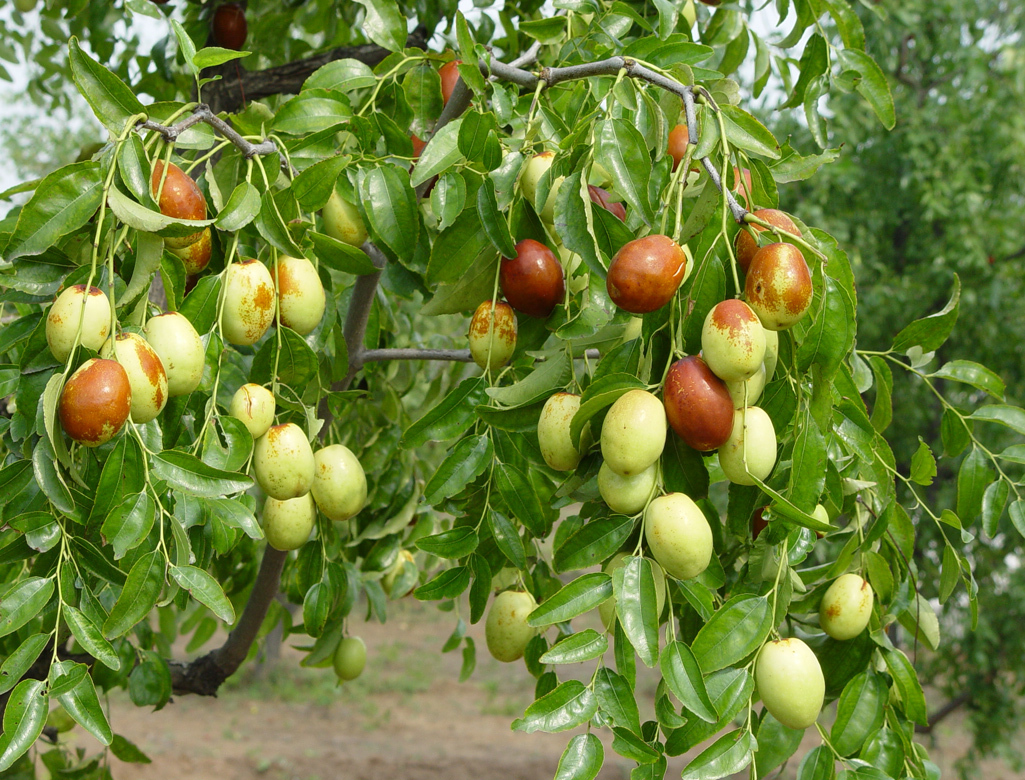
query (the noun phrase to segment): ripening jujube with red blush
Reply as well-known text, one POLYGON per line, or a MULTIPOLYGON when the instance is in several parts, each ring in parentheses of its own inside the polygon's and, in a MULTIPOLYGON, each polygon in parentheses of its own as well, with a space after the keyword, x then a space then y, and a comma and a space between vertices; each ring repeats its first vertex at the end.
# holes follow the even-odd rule
POLYGON ((745 379, 753 375, 762 366, 766 344, 764 331, 758 317, 746 303, 737 299, 727 299, 714 306, 709 312, 703 325, 701 337, 702 357, 713 373, 726 382, 745 379))
POLYGON ((208 227, 198 234, 199 238, 195 241, 183 247, 167 247, 170 252, 182 260, 187 275, 192 276, 198 274, 206 268, 212 256, 212 230, 208 227))
POLYGON ((607 290, 611 299, 619 308, 632 313, 641 314, 656 311, 671 300, 685 277, 687 257, 682 247, 666 236, 656 234, 633 240, 624 245, 615 255, 610 265, 607 278, 607 290))
POLYGON ((250 258, 232 264, 228 267, 225 278, 222 327, 225 340, 229 343, 237 345, 249 345, 259 341, 274 321, 276 298, 273 279, 268 269, 260 261, 250 258))
POLYGON ((100 446, 113 438, 122 428, 130 415, 132 403, 131 385, 124 367, 115 360, 94 358, 87 361, 73 373, 64 386, 59 402, 58 413, 62 429, 74 440, 88 447, 100 446))
POLYGON ((462 61, 457 59, 446 63, 439 68, 439 76, 441 80, 441 88, 443 100, 443 104, 447 104, 451 96, 460 77, 458 66, 462 61))
POLYGON ((687 124, 678 124, 669 133, 667 145, 667 153, 673 158, 673 163, 672 170, 675 171, 684 159, 686 155, 687 148, 689 144, 689 132, 687 124))
MULTIPOLYGON (((154 164, 151 179, 151 191, 161 213, 174 219, 187 220, 202 220, 207 218, 206 200, 196 182, 176 165, 171 162, 167 167, 167 174, 164 178, 164 162, 158 159, 154 164)), ((185 236, 164 237, 165 245, 172 249, 181 249, 202 239, 202 230, 185 236)))
POLYGON ((798 248, 790 244, 774 243, 758 250, 751 262, 745 282, 745 296, 752 309, 757 315, 766 329, 776 331, 787 329, 802 319, 810 307, 813 295, 811 275, 803 255, 798 248))
MULTIPOLYGON (((755 239, 747 229, 742 229, 737 233, 736 244, 736 259, 741 269, 747 272, 753 258, 759 247, 755 239)), ((802 235, 800 230, 789 216, 783 212, 776 209, 760 209, 753 212, 753 216, 757 217, 778 228, 794 234, 798 236, 802 235)), ((748 226, 758 234, 766 229, 761 226, 753 223, 748 226)))
POLYGON ((504 301, 494 302, 489 300, 481 303, 472 317, 468 334, 469 350, 474 361, 481 368, 497 369, 508 362, 515 350, 517 335, 517 320, 512 307, 504 301))
POLYGON ((238 3, 228 3, 218 7, 213 16, 211 22, 212 42, 219 47, 239 51, 244 46, 247 36, 248 28, 244 10, 238 3))
POLYGON ((718 448, 728 439, 733 427, 734 406, 725 383, 710 370, 704 360, 698 356, 689 356, 675 362, 669 369, 663 386, 663 398, 669 424, 687 445, 698 451, 708 451, 718 448))
POLYGON ((500 269, 500 282, 501 290, 507 301, 514 309, 534 317, 543 318, 550 316, 556 305, 563 300, 565 293, 565 279, 563 269, 555 254, 545 245, 532 239, 525 239, 516 244, 516 256, 512 258, 502 258, 500 269))
POLYGON ((610 194, 603 188, 592 185, 588 185, 588 191, 590 199, 595 204, 600 206, 614 215, 622 221, 626 221, 626 214, 625 205, 621 202, 611 200, 610 194))
POLYGON ((115 351, 118 361, 126 371, 132 391, 131 414, 132 421, 139 424, 151 421, 163 410, 168 398, 168 384, 165 370, 160 358, 147 341, 142 337, 134 333, 124 333, 115 338, 115 351))

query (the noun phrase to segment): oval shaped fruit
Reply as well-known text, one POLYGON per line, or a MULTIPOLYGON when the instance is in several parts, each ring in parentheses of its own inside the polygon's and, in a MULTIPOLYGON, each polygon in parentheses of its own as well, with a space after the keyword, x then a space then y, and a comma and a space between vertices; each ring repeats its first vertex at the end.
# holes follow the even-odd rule
POLYGON ((312 496, 308 493, 291 499, 279 500, 269 497, 265 500, 262 518, 262 525, 268 544, 279 551, 291 551, 299 548, 308 541, 314 525, 316 513, 312 496))
MULTIPOLYGON (((656 604, 656 612, 660 618, 664 609, 666 594, 666 582, 665 573, 661 566, 655 561, 649 561, 651 568, 655 586, 656 604)), ((599 605, 599 615, 606 630, 612 630, 616 614, 617 598, 612 596, 599 605)), ((621 552, 614 555, 602 570, 611 576, 616 569, 623 566, 630 553, 626 552, 621 552)))
POLYGON ((248 29, 245 13, 242 7, 236 3, 227 3, 218 7, 214 13, 211 22, 211 35, 214 45, 223 48, 237 51, 242 49, 246 41, 248 29))
POLYGON ((589 429, 585 427, 581 433, 579 450, 574 446, 571 436, 571 423, 580 405, 580 396, 564 392, 551 395, 542 409, 537 428, 538 441, 542 456, 549 467, 558 471, 570 471, 576 468, 590 443, 589 429))
POLYGON ((671 493, 654 499, 645 510, 644 525, 645 540, 652 555, 671 577, 682 580, 690 579, 702 573, 709 564, 713 550, 713 541, 711 527, 701 510, 689 496, 681 493, 671 493))
POLYGON ((337 677, 341 681, 350 681, 360 676, 365 667, 367 654, 365 645, 362 639, 358 637, 344 637, 339 643, 332 660, 332 664, 337 677))
POLYGON ((592 185, 588 185, 588 192, 591 201, 600 206, 621 220, 625 222, 626 216, 625 205, 621 202, 611 200, 610 194, 603 188, 592 185))
POLYGON ((258 341, 267 332, 274 320, 276 300, 273 278, 267 268, 258 260, 250 258, 230 264, 226 272, 224 291, 222 326, 225 340, 229 343, 237 345, 251 345, 258 341))
POLYGON ((763 481, 771 474, 776 458, 776 437, 773 424, 768 415, 760 407, 748 407, 736 411, 734 419, 733 429, 728 440, 719 449, 719 463, 725 475, 730 482, 742 485, 754 485, 755 481, 751 476, 763 481), (746 443, 746 469, 745 466, 745 441, 746 443))
POLYGON ((873 590, 870 584, 857 574, 848 573, 841 576, 830 585, 820 602, 819 615, 821 628, 833 639, 842 641, 852 639, 862 633, 868 624, 871 616, 873 604, 873 590))
POLYGON ((412 591, 414 583, 404 592, 396 592, 395 587, 400 575, 406 567, 407 563, 415 567, 415 562, 413 554, 407 550, 401 550, 397 559, 381 579, 381 586, 391 599, 398 599, 407 595, 412 591))
POLYGON ((537 632, 535 628, 528 625, 527 618, 536 607, 536 603, 532 595, 526 591, 503 591, 496 596, 488 612, 485 624, 485 638, 489 652, 496 660, 507 663, 512 662, 522 657, 527 645, 537 632))
POLYGON ((73 373, 64 386, 59 403, 58 412, 61 425, 70 438, 88 447, 100 446, 114 437, 121 429, 128 418, 131 410, 131 386, 125 369, 115 360, 94 358, 85 362, 73 373))
POLYGON ((667 153, 672 157, 673 161, 672 169, 675 173, 681 162, 685 159, 687 148, 689 144, 689 130, 687 124, 682 123, 676 125, 669 133, 667 145, 667 153))
POLYGON ((368 239, 368 233, 357 207, 342 198, 337 191, 333 191, 323 208, 322 215, 324 226, 324 232, 330 237, 349 245, 359 247, 368 239))
POLYGON ((634 515, 644 509, 654 489, 657 476, 657 464, 654 463, 640 473, 630 476, 621 476, 611 469, 606 463, 602 463, 598 473, 597 482, 600 495, 612 511, 626 515, 634 515))
POLYGON ((745 282, 745 296, 766 329, 776 331, 787 329, 802 319, 811 305, 813 291, 810 271, 800 250, 791 244, 774 243, 759 249, 752 259, 745 282))
POLYGON ((515 350, 517 333, 517 322, 512 307, 503 301, 494 304, 489 300, 481 303, 472 317, 468 335, 469 347, 472 358, 480 368, 498 369, 508 362, 515 350))
POLYGON ((733 425, 734 407, 726 384, 713 373, 700 356, 689 356, 673 363, 666 376, 663 389, 664 405, 669 424, 687 445, 699 451, 709 451, 720 446, 728 439, 733 425))
POLYGON ((314 265, 307 258, 297 258, 283 255, 279 256, 276 269, 277 277, 276 289, 281 323, 302 335, 307 335, 315 329, 322 319, 326 304, 326 295, 320 278, 314 265))
MULTIPOLYGON (((526 200, 537 209, 536 198, 539 181, 552 166, 555 156, 555 152, 547 151, 533 156, 524 166, 519 178, 520 188, 526 200)), ((549 192, 545 202, 537 212, 542 220, 550 224, 554 221, 554 212, 556 196, 564 177, 558 177, 551 184, 549 192)))
POLYGON ((292 422, 272 427, 254 443, 253 468, 256 479, 266 494, 278 500, 284 500, 299 497, 309 492, 314 481, 314 456, 306 434, 292 422))
POLYGON ((651 235, 626 243, 615 255, 610 265, 607 277, 607 290, 611 299, 620 308, 632 313, 642 314, 657 310, 670 301, 685 277, 687 257, 683 249, 671 239, 663 235, 651 235))
POLYGON ((72 351, 81 321, 81 345, 97 352, 109 336, 111 321, 111 307, 107 297, 98 287, 90 286, 87 294, 85 285, 80 284, 69 287, 61 292, 49 310, 45 327, 45 336, 51 352, 59 362, 66 362, 72 351))
POLYGON ((728 299, 719 303, 709 311, 704 323, 701 336, 702 357, 713 373, 726 382, 750 378, 762 364, 765 353, 765 335, 758 316, 746 303, 737 299, 728 299))
MULTIPOLYGON (((736 244, 736 258, 739 265, 746 273, 755 254, 759 248, 758 243, 747 229, 742 229, 737 233, 736 244)), ((789 216, 780 210, 768 208, 754 211, 753 216, 757 217, 776 227, 801 237, 801 232, 789 216)), ((760 233, 766 229, 756 224, 747 225, 756 233, 760 233)))
POLYGON ((446 63, 440 67, 439 72, 443 101, 443 105, 447 104, 460 78, 458 66, 461 62, 458 58, 446 63))
POLYGON ((170 252, 182 260, 187 275, 194 275, 199 273, 207 267, 212 255, 212 230, 208 227, 197 234, 199 239, 183 247, 167 247, 170 252))
MULTIPOLYGON (((158 159, 154 162, 151 178, 151 191, 161 213, 174 219, 187 220, 206 220, 207 210, 205 199, 196 182, 173 163, 168 164, 166 179, 164 175, 164 162, 158 159)), ((165 246, 172 249, 185 247, 200 240, 202 231, 182 236, 164 237, 165 246)))
POLYGON ((737 201, 747 209, 753 208, 753 187, 751 173, 749 169, 745 168, 741 170, 735 167, 733 168, 733 183, 731 189, 734 191, 737 201))
POLYGON ((765 330, 763 326, 766 345, 763 363, 765 370, 765 380, 766 384, 773 379, 776 367, 778 363, 779 349, 779 337, 777 331, 765 330))
POLYGON ((163 410, 168 398, 168 384, 165 370, 159 357, 146 340, 135 333, 124 333, 115 338, 115 353, 118 361, 126 371, 131 388, 131 409, 130 416, 133 422, 141 424, 151 421, 163 410))
POLYGON ((331 520, 344 521, 356 515, 365 506, 367 495, 367 483, 365 473, 357 457, 348 448, 341 444, 335 444, 319 449, 314 455, 314 476, 311 492, 321 512, 331 520))
POLYGON ((546 246, 532 239, 526 239, 516 244, 516 256, 512 258, 502 258, 500 268, 500 285, 502 293, 508 302, 514 309, 534 317, 547 318, 558 304, 563 301, 565 294, 565 279, 562 266, 552 251, 546 246))
POLYGON ((202 378, 205 361, 205 350, 199 335, 189 320, 182 314, 175 312, 168 312, 149 319, 144 329, 147 341, 160 358, 166 374, 168 386, 168 396, 173 397, 190 393, 197 388, 202 378))
POLYGON ((725 383, 735 409, 739 409, 756 404, 763 392, 766 381, 766 373, 764 364, 750 377, 745 380, 738 380, 725 383))
POLYGON ((666 415, 663 405, 656 396, 642 389, 631 389, 612 404, 604 420, 600 438, 602 455, 608 467, 621 476, 632 476, 644 471, 659 458, 664 448, 666 435, 666 415))
POLYGON ((229 406, 229 414, 242 422, 249 431, 255 441, 265 434, 272 425, 276 409, 276 402, 273 393, 263 386, 253 383, 247 383, 239 388, 235 393, 229 406))
POLYGON ((815 723, 823 705, 825 689, 824 677, 818 660, 810 648, 799 638, 790 638, 766 643, 760 651, 755 666, 755 679, 757 690, 766 709, 782 724, 792 729, 804 729, 815 723))

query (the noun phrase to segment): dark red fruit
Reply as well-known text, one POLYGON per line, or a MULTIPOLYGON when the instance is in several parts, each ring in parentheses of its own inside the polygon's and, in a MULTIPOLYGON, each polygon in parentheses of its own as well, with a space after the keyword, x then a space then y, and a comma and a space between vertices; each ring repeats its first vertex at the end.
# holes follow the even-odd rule
POLYGON ((766 520, 764 516, 765 512, 768 508, 768 506, 764 506, 757 509, 752 516, 752 540, 757 539, 760 534, 768 525, 768 520, 766 520))
POLYGON ((609 193, 604 189, 592 185, 588 185, 589 196, 592 202, 602 207, 617 217, 624 222, 626 218, 626 212, 624 204, 620 202, 611 201, 609 193))
POLYGON ((607 278, 607 290, 614 303, 623 310, 639 314, 655 311, 670 301, 684 279, 686 267, 686 254, 680 246, 665 235, 651 235, 626 243, 612 259, 607 278))
POLYGON ((673 159, 673 165, 672 170, 675 171, 686 156, 687 147, 689 144, 689 132, 687 124, 677 124, 670 132, 668 137, 667 152, 673 159))
POLYGON ((565 281, 563 269, 553 252, 546 246, 532 239, 525 239, 516 245, 517 255, 513 258, 503 258, 501 262, 500 275, 501 290, 508 303, 516 310, 534 317, 547 318, 565 295, 565 281))
POLYGON ((687 445, 698 451, 709 451, 717 448, 726 442, 732 432, 734 419, 734 404, 725 383, 712 372, 700 356, 689 356, 675 362, 670 368, 664 383, 663 399, 669 424, 687 445))
POLYGON ((451 96, 460 77, 458 67, 462 60, 452 60, 442 66, 439 70, 439 75, 441 79, 441 87, 443 99, 443 103, 447 104, 451 96))
POLYGON ((228 3, 218 7, 211 20, 212 40, 215 45, 222 48, 234 50, 241 50, 245 43, 248 29, 244 10, 238 3, 228 3))
MULTIPOLYGON (((739 265, 746 273, 755 254, 759 248, 757 242, 748 231, 743 229, 737 234, 736 245, 736 258, 739 265)), ((752 214, 776 227, 794 234, 801 236, 801 232, 793 221, 784 212, 774 209, 759 209, 752 214)), ((761 232, 766 229, 755 224, 749 225, 756 232, 761 232)))
POLYGON ((121 364, 114 360, 94 358, 87 361, 71 375, 63 388, 58 409, 59 419, 63 429, 74 440, 88 447, 98 446, 108 441, 121 430, 131 411, 132 392, 128 376, 121 364))

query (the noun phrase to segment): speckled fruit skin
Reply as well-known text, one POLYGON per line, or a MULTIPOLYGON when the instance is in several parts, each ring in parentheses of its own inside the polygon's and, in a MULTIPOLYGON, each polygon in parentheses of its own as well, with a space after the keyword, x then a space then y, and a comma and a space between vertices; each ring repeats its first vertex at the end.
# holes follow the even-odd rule
MULTIPOLYGON (((534 206, 539 181, 551 167, 554 161, 555 153, 550 151, 546 151, 532 157, 525 165, 520 175, 519 181, 521 191, 527 200, 534 206)), ((551 185, 546 201, 540 209, 538 214, 542 220, 549 224, 553 223, 556 196, 564 177, 558 177, 551 185)))
MULTIPOLYGON (((739 265, 746 273, 753 258, 759 247, 756 241, 748 230, 742 229, 737 233, 736 244, 736 258, 739 265)), ((798 236, 802 235, 800 230, 788 215, 778 209, 759 209, 752 214, 776 227, 785 230, 798 236)), ((754 223, 748 226, 758 234, 766 229, 754 223)))
POLYGON ((782 724, 792 729, 804 729, 814 724, 821 710, 824 699, 825 686, 821 666, 811 649, 801 640, 796 637, 766 643, 759 654, 755 666, 755 679, 757 690, 766 709, 782 724))
POLYGON ((356 515, 365 505, 367 496, 367 483, 364 471, 357 457, 345 445, 335 444, 320 449, 314 455, 314 477, 311 489, 314 499, 322 513, 331 520, 342 521, 347 520, 356 515))
POLYGON ((347 244, 358 247, 362 245, 368 238, 368 232, 356 206, 343 199, 335 190, 323 208, 322 213, 325 235, 347 244))
POLYGON ((150 318, 145 327, 145 336, 150 345, 160 358, 167 377, 169 398, 190 393, 197 388, 202 378, 205 361, 205 352, 201 339, 189 320, 178 312, 170 312, 150 318))
POLYGON ((257 482, 268 496, 281 500, 299 497, 309 492, 314 481, 314 454, 305 433, 295 424, 288 423, 272 427, 254 443, 253 468, 257 482))
POLYGON ((765 334, 758 317, 746 303, 737 299, 726 299, 711 309, 706 317, 701 334, 702 357, 713 373, 725 382, 750 378, 761 366, 765 353, 765 334))
POLYGON ((488 612, 485 624, 485 639, 490 654, 498 661, 507 663, 512 662, 522 657, 527 645, 537 632, 535 628, 528 625, 527 618, 536 607, 536 602, 531 594, 523 591, 504 591, 496 596, 488 612))
POLYGON ((588 192, 591 201, 608 211, 622 221, 626 221, 626 212, 625 205, 621 202, 611 200, 610 195, 605 189, 592 185, 588 185, 588 192))
POLYGON ((607 278, 607 290, 612 300, 619 308, 632 313, 642 314, 657 310, 670 301, 685 277, 687 257, 683 249, 671 239, 663 235, 650 235, 627 243, 615 255, 610 265, 607 278))
POLYGON ((350 681, 359 677, 365 667, 367 654, 365 645, 362 639, 358 637, 345 637, 340 642, 333 657, 332 664, 337 677, 341 681, 350 681))
POLYGON ((208 227, 196 235, 199 239, 183 247, 168 247, 169 251, 181 259, 188 275, 198 274, 206 268, 212 256, 212 230, 208 227))
POLYGON ((228 343, 238 345, 250 345, 262 338, 274 321, 276 299, 273 279, 269 270, 258 260, 250 258, 230 265, 227 270, 224 288, 224 303, 222 324, 224 337, 228 343))
POLYGON ((279 256, 277 264, 277 282, 276 286, 281 323, 302 335, 307 335, 315 329, 322 319, 326 303, 326 296, 322 283, 315 267, 308 259, 285 256, 279 256))
POLYGON ((73 373, 64 386, 59 402, 58 413, 61 426, 70 438, 88 447, 100 446, 110 440, 121 430, 129 416, 132 402, 130 381, 124 368, 115 360, 94 358, 87 361, 73 373))
POLYGON ((752 260, 745 282, 745 297, 766 329, 776 331, 790 328, 804 317, 812 303, 813 291, 810 271, 800 250, 791 244, 775 243, 759 249, 752 260))
POLYGON ((300 548, 309 538, 315 522, 316 512, 312 496, 308 493, 295 498, 280 501, 269 496, 265 501, 262 518, 262 525, 268 544, 279 551, 290 551, 300 548))
POLYGON ((765 380, 766 384, 773 379, 778 362, 779 350, 779 337, 776 331, 765 330, 763 329, 766 343, 765 354, 763 361, 765 372, 765 380))
POLYGON ((136 333, 124 333, 115 338, 115 351, 117 359, 127 374, 131 388, 132 396, 130 417, 134 423, 141 424, 151 421, 160 414, 166 404, 168 397, 168 384, 165 370, 159 357, 146 340, 136 333))
POLYGON ((663 388, 663 396, 667 419, 673 429, 688 446, 700 451, 709 451, 715 449, 725 442, 732 431, 734 407, 725 383, 712 372, 700 356, 688 356, 673 363, 666 376, 663 388))
POLYGON ((852 639, 860 634, 867 626, 871 616, 873 604, 873 590, 870 584, 857 574, 848 573, 841 576, 831 584, 823 596, 819 610, 820 627, 833 639, 842 641, 852 639))
POLYGON ((676 579, 685 580, 698 576, 708 567, 713 550, 713 541, 711 529, 703 513, 691 498, 681 493, 671 493, 657 498, 650 503, 645 511, 644 524, 645 539, 652 555, 668 574, 676 579))
POLYGON ((515 350, 517 333, 517 322, 512 307, 503 300, 493 305, 491 301, 485 301, 480 304, 472 317, 468 334, 469 347, 472 358, 479 367, 495 369, 499 368, 508 362, 515 350))
POLYGON ((677 124, 669 133, 667 145, 667 152, 673 159, 672 171, 676 171, 678 167, 685 157, 687 148, 689 144, 689 131, 686 124, 677 124))
POLYGON ((657 464, 653 463, 646 469, 637 474, 624 477, 612 470, 606 463, 602 463, 598 473, 597 482, 600 495, 613 512, 632 516, 643 510, 654 489, 657 475, 657 464))
POLYGON ((451 96, 460 77, 458 66, 462 61, 457 59, 446 63, 439 68, 439 75, 441 82, 441 88, 443 100, 443 104, 447 104, 451 96))
MULTIPOLYGON (((657 612, 660 617, 664 609, 666 594, 666 579, 664 569, 655 561, 650 561, 655 587, 657 612)), ((617 598, 611 595, 606 601, 599 605, 599 615, 606 630, 612 630, 616 614, 617 598)), ((623 566, 630 554, 626 552, 620 552, 613 556, 603 569, 606 574, 612 575, 615 570, 623 566)))
POLYGON ((229 407, 229 414, 242 422, 249 431, 255 441, 265 434, 272 425, 276 409, 276 402, 273 393, 263 386, 253 383, 247 383, 239 388, 234 394, 229 407))
POLYGON ((755 485, 752 475, 763 481, 770 475, 775 464, 776 454, 776 436, 772 422, 768 415, 759 407, 748 407, 735 412, 733 429, 729 438, 719 449, 719 460, 721 468, 730 482, 741 485, 755 485), (747 440, 747 470, 744 464, 744 444, 747 440))
POLYGON ((739 409, 756 404, 763 392, 766 381, 766 375, 764 363, 752 376, 745 380, 739 380, 725 383, 735 409, 739 409))
MULTIPOLYGON (((202 220, 207 218, 207 209, 205 199, 196 182, 173 163, 168 164, 168 171, 161 190, 164 162, 158 159, 154 164, 151 179, 151 191, 161 213, 174 219, 187 220, 202 220)), ((200 240, 201 231, 184 236, 164 237, 165 246, 172 249, 185 247, 200 240)))
POLYGON ((513 308, 532 317, 547 318, 558 304, 563 301, 565 294, 565 279, 562 266, 553 252, 545 245, 532 239, 525 239, 516 244, 516 256, 512 258, 502 258, 500 268, 500 286, 503 295, 513 308))
POLYGON ((573 418, 580 406, 580 395, 561 392, 551 395, 542 409, 537 428, 538 441, 542 456, 550 468, 559 471, 570 471, 576 468, 590 444, 589 430, 586 428, 581 432, 580 451, 574 446, 571 436, 571 425, 573 418))
POLYGON ((85 285, 74 285, 61 292, 49 310, 45 327, 46 340, 53 355, 60 362, 64 363, 71 354, 80 319, 84 316, 82 323, 81 344, 89 349, 99 350, 110 334, 111 312, 109 301, 105 294, 97 287, 90 287, 87 295, 85 285))
POLYGON ((211 22, 211 35, 214 46, 237 51, 242 49, 246 41, 248 29, 245 13, 242 7, 236 3, 227 3, 218 7, 214 13, 211 22))
POLYGON ((664 406, 658 398, 645 390, 632 389, 620 397, 610 408, 604 420, 600 439, 602 455, 608 467, 621 476, 631 476, 643 472, 660 457, 665 444, 667 426, 664 406))

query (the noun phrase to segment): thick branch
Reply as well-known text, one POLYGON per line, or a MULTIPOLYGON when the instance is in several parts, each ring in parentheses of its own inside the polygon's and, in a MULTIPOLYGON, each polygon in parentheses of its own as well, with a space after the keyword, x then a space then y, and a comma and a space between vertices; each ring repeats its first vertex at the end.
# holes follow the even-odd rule
POLYGON ((199 104, 190 115, 177 124, 170 126, 165 126, 150 120, 139 123, 140 127, 160 133, 168 143, 174 143, 181 134, 194 125, 201 123, 206 123, 241 150, 246 159, 259 155, 268 155, 279 151, 273 141, 265 140, 258 144, 254 144, 243 137, 226 122, 216 116, 207 104, 199 104))
POLYGON ((407 360, 412 361, 423 360, 461 362, 471 362, 472 358, 468 349, 429 349, 407 348, 392 348, 390 349, 377 349, 361 352, 361 363, 397 360, 407 360))

